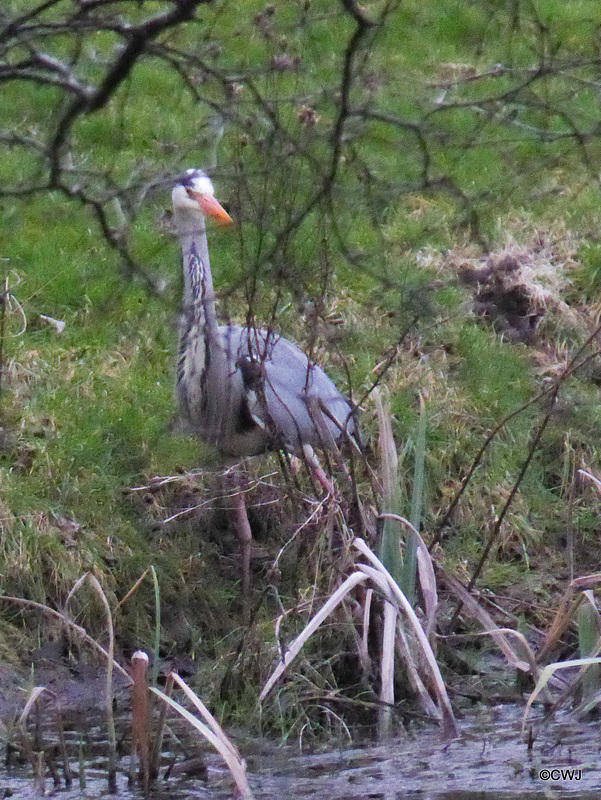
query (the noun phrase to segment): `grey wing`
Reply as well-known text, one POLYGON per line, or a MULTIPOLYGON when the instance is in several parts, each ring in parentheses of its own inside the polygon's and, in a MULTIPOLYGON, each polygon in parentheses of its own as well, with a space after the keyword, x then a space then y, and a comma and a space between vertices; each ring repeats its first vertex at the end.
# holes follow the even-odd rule
POLYGON ((235 348, 237 356, 234 360, 240 363, 240 359, 249 358, 260 366, 262 374, 261 390, 246 392, 250 411, 254 417, 260 419, 267 429, 274 431, 281 445, 297 450, 304 444, 326 446, 340 438, 342 428, 352 434, 354 427, 351 409, 332 381, 319 366, 312 363, 298 347, 288 340, 260 330, 256 331, 236 327, 228 329, 228 347, 231 353, 235 348), (338 424, 322 411, 324 407, 338 424))

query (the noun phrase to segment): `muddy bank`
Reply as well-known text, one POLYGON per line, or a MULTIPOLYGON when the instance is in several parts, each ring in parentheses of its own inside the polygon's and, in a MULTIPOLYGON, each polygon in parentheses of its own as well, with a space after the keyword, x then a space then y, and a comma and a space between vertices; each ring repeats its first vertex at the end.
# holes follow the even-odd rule
MULTIPOLYGON (((106 696, 106 668, 80 663, 72 659, 48 656, 42 653, 35 653, 28 659, 24 659, 20 665, 0 663, 0 720, 7 720, 22 712, 32 686, 42 686, 52 691, 57 697, 65 714, 98 710, 103 708, 106 696)), ((115 672, 113 678, 115 696, 126 698, 128 694, 128 681, 121 673, 115 672)))

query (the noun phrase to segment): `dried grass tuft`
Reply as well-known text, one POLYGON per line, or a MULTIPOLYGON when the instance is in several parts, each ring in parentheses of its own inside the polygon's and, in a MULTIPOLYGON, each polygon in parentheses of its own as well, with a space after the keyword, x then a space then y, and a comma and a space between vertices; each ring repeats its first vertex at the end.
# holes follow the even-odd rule
POLYGON ((490 254, 479 257, 470 257, 453 250, 447 257, 445 267, 456 273, 460 282, 472 291, 472 309, 477 315, 489 320, 497 331, 509 341, 520 341, 531 344, 535 342, 542 319, 552 317, 566 327, 584 331, 581 311, 572 307, 566 299, 572 282, 571 274, 576 266, 576 240, 564 230, 562 236, 538 230, 532 233, 528 241, 520 243, 508 236, 504 246, 490 254))

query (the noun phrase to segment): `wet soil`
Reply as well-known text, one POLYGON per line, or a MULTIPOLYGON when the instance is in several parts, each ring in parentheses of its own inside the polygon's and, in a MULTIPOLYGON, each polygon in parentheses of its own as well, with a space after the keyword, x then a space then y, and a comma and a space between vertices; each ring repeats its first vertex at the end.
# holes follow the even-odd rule
MULTIPOLYGON (((0 720, 4 721, 21 713, 30 690, 33 686, 43 686, 54 692, 62 708, 68 713, 75 713, 88 710, 95 711, 102 707, 105 698, 106 682, 106 670, 101 668, 54 655, 48 647, 36 652, 20 666, 0 664, 0 720)), ((117 693, 127 694, 128 680, 118 672, 114 672, 113 680, 114 688, 117 693)))

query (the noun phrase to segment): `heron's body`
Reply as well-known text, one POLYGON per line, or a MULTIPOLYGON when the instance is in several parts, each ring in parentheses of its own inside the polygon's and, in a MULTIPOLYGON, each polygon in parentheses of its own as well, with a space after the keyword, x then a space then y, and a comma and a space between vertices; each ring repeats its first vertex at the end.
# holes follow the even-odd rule
MULTIPOLYGON (((196 201, 190 199, 185 184, 174 189, 174 211, 182 245, 184 280, 184 302, 178 375, 178 396, 181 415, 198 437, 215 446, 226 456, 239 457, 256 455, 270 449, 280 448, 299 453, 305 445, 325 447, 340 438, 342 431, 353 432, 353 422, 350 408, 328 376, 290 341, 271 332, 233 325, 218 325, 203 213, 196 201)), ((212 184, 199 171, 190 171, 192 187, 196 183, 212 192, 212 184)))
MULTIPOLYGON (((178 380, 178 391, 181 415, 197 435, 217 447, 226 456, 239 457, 256 455, 271 449, 279 448, 297 452, 306 444, 325 448, 341 436, 341 430, 353 431, 349 407, 333 383, 320 367, 311 363, 302 351, 288 340, 266 332, 231 325, 218 327, 218 345, 223 354, 223 366, 209 364, 203 377, 200 365, 206 362, 206 354, 190 356, 190 346, 183 347, 178 380), (209 384, 219 395, 222 402, 211 404, 205 396, 206 388, 209 384), (314 416, 321 414, 323 428, 316 427, 314 416), (321 403, 336 420, 338 425, 328 416, 324 417, 321 403)), ((216 347, 212 345, 211 351, 213 359, 216 347)), ((188 339, 185 333, 181 341, 188 339)))

